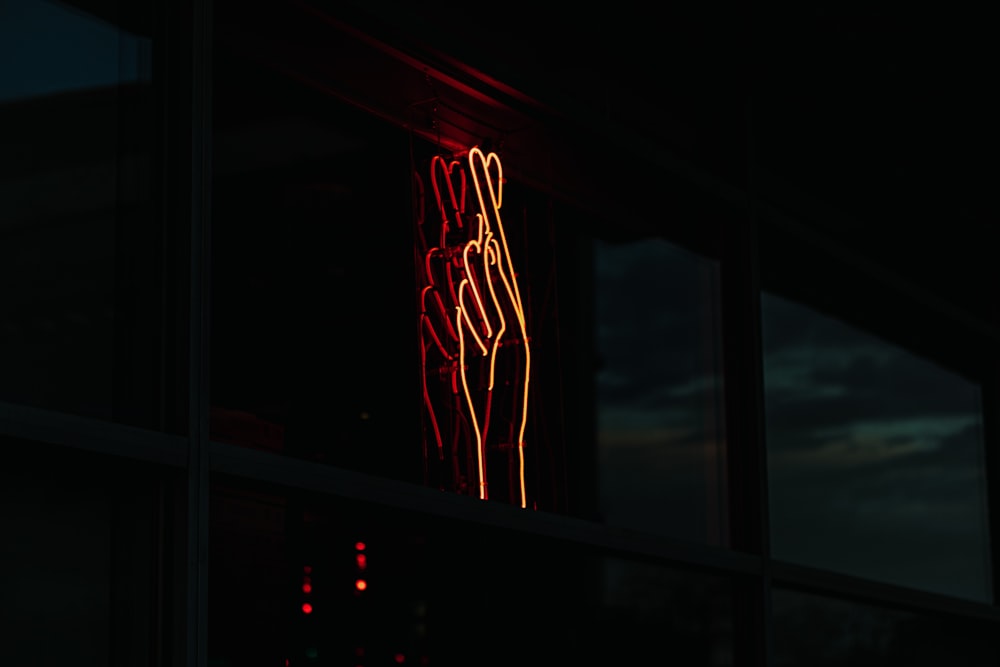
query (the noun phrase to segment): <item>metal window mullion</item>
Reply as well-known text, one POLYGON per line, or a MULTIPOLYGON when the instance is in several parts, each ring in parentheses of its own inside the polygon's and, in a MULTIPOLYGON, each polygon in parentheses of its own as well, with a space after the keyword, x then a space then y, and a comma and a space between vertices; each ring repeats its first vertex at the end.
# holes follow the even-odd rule
MULTIPOLYGON (((773 664, 773 624, 771 610, 771 565, 767 467, 764 425, 764 390, 762 334, 761 330, 759 229, 761 208, 757 190, 758 165, 756 161, 753 74, 752 70, 747 76, 748 95, 745 108, 746 174, 744 209, 735 211, 724 223, 721 253, 724 392, 725 399, 727 463, 731 535, 731 547, 752 553, 760 557, 761 569, 757 576, 745 578, 737 582, 734 619, 736 626, 734 664, 768 667, 773 664)), ((753 47, 753 32, 747 38, 753 47)))
POLYGON ((982 405, 983 437, 987 524, 989 550, 987 566, 990 579, 990 603, 996 607, 1000 601, 1000 534, 1000 450, 997 445, 1000 441, 1000 360, 991 349, 989 359, 984 360, 987 370, 982 386, 982 405))
POLYGON ((190 159, 190 255, 188 413, 188 430, 189 444, 187 490, 187 565, 185 666, 190 667, 207 667, 207 626, 209 469, 208 462, 209 396, 208 357, 210 225, 211 191, 211 26, 212 0, 192 0, 190 18, 190 159))
POLYGON ((757 241, 757 220, 751 204, 743 217, 737 215, 726 222, 722 254, 722 304, 727 462, 731 536, 731 546, 735 549, 752 553, 760 557, 761 569, 758 576, 738 582, 737 605, 736 665, 770 665, 772 658, 770 603, 770 534, 768 517, 766 456, 763 429, 763 389, 757 241))

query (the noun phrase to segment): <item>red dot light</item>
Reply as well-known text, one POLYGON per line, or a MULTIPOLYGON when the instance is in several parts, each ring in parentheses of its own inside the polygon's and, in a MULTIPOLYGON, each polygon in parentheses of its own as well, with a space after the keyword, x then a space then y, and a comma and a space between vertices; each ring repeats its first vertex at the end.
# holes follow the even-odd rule
POLYGON ((304 614, 311 614, 313 610, 313 609, 312 605, 308 603, 304 603, 301 608, 304 614))

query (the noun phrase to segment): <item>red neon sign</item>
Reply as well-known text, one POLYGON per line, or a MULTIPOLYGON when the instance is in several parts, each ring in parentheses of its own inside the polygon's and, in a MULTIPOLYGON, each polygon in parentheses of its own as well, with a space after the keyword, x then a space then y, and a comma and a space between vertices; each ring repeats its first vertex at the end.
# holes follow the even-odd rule
POLYGON ((427 428, 424 456, 430 456, 429 440, 442 467, 458 490, 489 499, 491 482, 506 481, 508 500, 527 508, 524 447, 528 414, 531 353, 525 312, 501 212, 504 177, 499 155, 474 147, 460 159, 431 158, 430 181, 433 194, 432 215, 425 215, 424 179, 416 173, 418 252, 421 370, 427 428), (491 471, 506 458, 508 471, 491 471))

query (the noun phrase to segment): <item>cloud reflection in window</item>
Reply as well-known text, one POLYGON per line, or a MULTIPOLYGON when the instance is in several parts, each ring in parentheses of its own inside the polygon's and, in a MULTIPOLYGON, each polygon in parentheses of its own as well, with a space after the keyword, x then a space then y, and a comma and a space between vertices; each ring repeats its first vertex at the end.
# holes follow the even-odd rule
POLYGON ((718 275, 716 263, 683 250, 660 239, 642 239, 621 243, 594 241, 597 349, 600 365, 596 378, 600 504, 603 519, 609 524, 704 543, 725 543, 724 463, 717 319, 718 275))
POLYGON ((762 302, 766 419, 773 555, 777 558, 906 586, 978 600, 990 598, 980 391, 978 385, 901 348, 799 304, 765 293, 762 302))

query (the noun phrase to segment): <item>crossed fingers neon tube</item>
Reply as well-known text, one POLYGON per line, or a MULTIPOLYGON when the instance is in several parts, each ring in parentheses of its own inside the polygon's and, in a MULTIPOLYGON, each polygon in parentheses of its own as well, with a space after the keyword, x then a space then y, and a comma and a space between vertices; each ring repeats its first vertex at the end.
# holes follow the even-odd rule
MULTIPOLYGON (((517 482, 509 500, 527 508, 525 464, 525 435, 528 417, 531 353, 525 311, 501 215, 503 174, 499 156, 474 148, 469 151, 464 162, 436 157, 431 160, 431 181, 437 212, 437 246, 423 249, 419 264, 421 372, 425 406, 439 460, 446 459, 445 426, 452 434, 450 453, 456 477, 461 477, 463 451, 458 442, 465 440, 470 484, 481 499, 489 499, 490 452, 517 451, 517 482), (475 211, 466 213, 467 183, 471 179, 475 211), (453 400, 445 400, 431 390, 436 385, 452 393, 453 400), (494 390, 500 385, 505 389, 499 394, 494 390), (509 403, 498 407, 497 401, 509 403)), ((424 225, 428 217, 420 216, 417 225, 424 225)), ((420 228, 418 239, 428 238, 420 228)))

